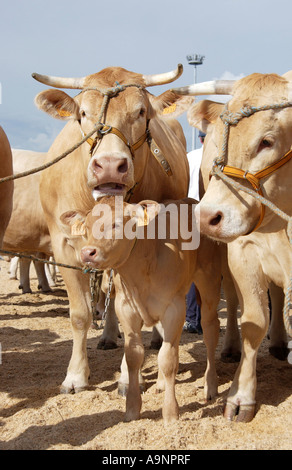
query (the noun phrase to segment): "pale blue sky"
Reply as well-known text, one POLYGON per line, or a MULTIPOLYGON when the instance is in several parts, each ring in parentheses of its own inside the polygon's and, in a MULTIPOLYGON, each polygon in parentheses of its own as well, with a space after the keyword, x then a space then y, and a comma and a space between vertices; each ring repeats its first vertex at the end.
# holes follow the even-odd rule
MULTIPOLYGON (((46 151, 61 128, 63 124, 37 110, 33 102, 35 95, 46 87, 31 79, 31 72, 65 76, 81 76, 96 72, 109 65, 118 65, 139 73, 158 73, 174 69, 179 62, 184 65, 184 74, 174 84, 180 86, 192 83, 195 69, 187 63, 186 55, 196 53, 206 56, 203 65, 198 68, 197 81, 220 78, 227 74, 232 78, 255 72, 273 72, 282 74, 292 68, 291 54, 292 32, 291 24, 292 4, 289 0, 207 0, 200 2, 196 0, 150 0, 146 2, 135 0, 101 0, 53 0, 49 2, 42 0, 10 0, 1 8, 0 29, 2 103, 0 107, 0 123, 8 135, 12 147, 46 151)), ((184 127, 189 147, 191 142, 191 130, 185 122, 184 127)), ((158 87, 151 93, 158 94, 167 87, 158 87)))

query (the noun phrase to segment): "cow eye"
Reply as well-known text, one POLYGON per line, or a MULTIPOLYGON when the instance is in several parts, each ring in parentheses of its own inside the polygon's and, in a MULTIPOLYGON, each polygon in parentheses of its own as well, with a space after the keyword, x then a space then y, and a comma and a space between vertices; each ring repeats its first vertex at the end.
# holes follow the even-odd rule
POLYGON ((262 145, 266 147, 271 147, 272 145, 272 144, 269 140, 265 139, 262 141, 262 145))
POLYGON ((82 118, 83 118, 87 115, 86 114, 84 110, 81 110, 81 114, 80 112, 82 118))
POLYGON ((267 139, 263 139, 260 144, 258 150, 259 151, 269 148, 271 148, 273 144, 271 140, 267 139))
POLYGON ((139 114, 139 116, 143 117, 144 116, 146 111, 145 112, 145 108, 141 108, 139 114))

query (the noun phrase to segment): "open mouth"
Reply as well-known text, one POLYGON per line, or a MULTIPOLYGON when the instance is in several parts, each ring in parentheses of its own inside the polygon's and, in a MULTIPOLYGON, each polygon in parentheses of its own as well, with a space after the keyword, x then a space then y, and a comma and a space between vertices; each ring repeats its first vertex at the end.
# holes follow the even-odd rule
POLYGON ((94 199, 96 200, 101 197, 107 195, 120 195, 124 193, 126 189, 126 186, 122 184, 116 183, 106 183, 100 185, 93 188, 92 193, 94 199))

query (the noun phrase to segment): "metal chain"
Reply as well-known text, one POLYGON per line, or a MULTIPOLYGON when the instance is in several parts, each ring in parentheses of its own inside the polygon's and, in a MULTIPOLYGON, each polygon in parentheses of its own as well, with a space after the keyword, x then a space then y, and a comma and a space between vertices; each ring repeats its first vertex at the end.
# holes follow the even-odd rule
POLYGON ((111 269, 110 272, 108 289, 105 300, 105 309, 102 315, 102 318, 101 327, 103 327, 104 323, 110 303, 110 296, 112 288, 113 282, 113 269, 111 269))
POLYGON ((92 323, 92 328, 97 329, 99 329, 97 322, 96 315, 96 305, 98 301, 99 297, 99 291, 101 283, 101 276, 98 276, 98 274, 96 271, 90 273, 90 287, 91 303, 92 323))

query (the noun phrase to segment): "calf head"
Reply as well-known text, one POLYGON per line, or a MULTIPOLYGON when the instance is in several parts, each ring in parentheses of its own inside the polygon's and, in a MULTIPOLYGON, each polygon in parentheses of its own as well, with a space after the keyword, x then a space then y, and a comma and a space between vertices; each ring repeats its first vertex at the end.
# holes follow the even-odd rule
POLYGON ((71 211, 64 213, 61 217, 62 223, 70 227, 71 233, 80 237, 78 247, 82 264, 104 270, 121 266, 127 260, 133 249, 138 238, 144 238, 144 228, 155 216, 159 210, 159 204, 153 201, 145 201, 138 204, 130 204, 123 201, 121 197, 116 197, 111 196, 101 198, 95 205, 90 212, 86 214, 79 211, 71 211))

